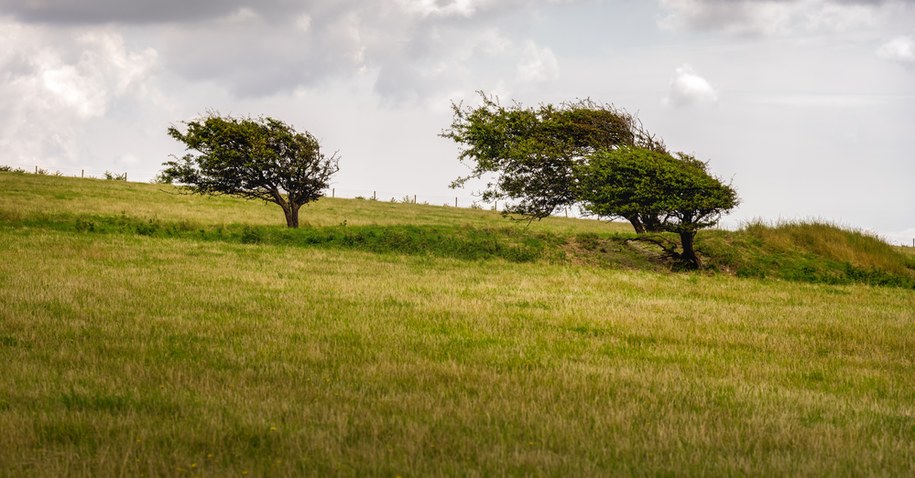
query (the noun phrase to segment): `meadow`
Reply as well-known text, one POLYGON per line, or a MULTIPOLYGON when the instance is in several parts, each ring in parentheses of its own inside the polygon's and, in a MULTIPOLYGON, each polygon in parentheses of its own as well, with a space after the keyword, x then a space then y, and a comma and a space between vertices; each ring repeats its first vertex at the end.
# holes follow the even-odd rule
POLYGON ((915 471, 915 291, 901 283, 880 287, 817 275, 819 263, 831 261, 904 279, 911 269, 907 256, 859 238, 864 246, 821 252, 806 233, 778 228, 709 233, 708 251, 739 245, 737 252, 711 254, 709 258, 756 274, 722 270, 674 274, 650 256, 612 249, 627 227, 559 217, 524 227, 488 211, 324 198, 302 211, 303 232, 288 233, 277 207, 231 199, 180 195, 166 186, 0 173, 0 476, 517 476, 709 475, 908 476, 915 471), (775 273, 802 260, 813 271, 787 280, 775 273), (568 237, 583 239, 570 249, 568 237), (874 252, 855 259, 852 251, 874 252))

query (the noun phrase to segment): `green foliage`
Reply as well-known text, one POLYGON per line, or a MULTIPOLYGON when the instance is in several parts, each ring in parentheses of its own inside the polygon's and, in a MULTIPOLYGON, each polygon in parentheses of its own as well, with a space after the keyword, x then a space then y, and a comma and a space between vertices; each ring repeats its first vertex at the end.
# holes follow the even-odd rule
POLYGON ((83 233, 110 234, 132 234, 143 236, 235 243, 360 250, 365 252, 446 257, 471 261, 500 258, 512 262, 527 262, 559 259, 564 238, 555 234, 530 232, 523 228, 491 228, 467 226, 423 226, 403 225, 381 226, 373 225, 347 226, 345 221, 338 226, 324 227, 302 227, 295 229, 236 224, 208 226, 186 222, 169 222, 153 219, 145 220, 122 215, 96 215, 77 216, 74 221, 63 218, 44 217, 33 221, 19 222, 35 227, 83 233))
POLYGON ((691 242, 700 229, 716 225, 722 214, 739 204, 736 191, 710 174, 706 164, 682 153, 675 157, 665 153, 642 148, 623 147, 614 150, 597 152, 576 168, 578 183, 577 197, 582 200, 585 211, 604 217, 620 217, 628 219, 636 226, 639 217, 658 217, 657 229, 680 234, 682 252, 677 255, 693 265, 699 265, 691 242))
POLYGON ((622 109, 585 100, 557 106, 546 104, 531 109, 517 104, 507 107, 481 92, 482 105, 474 108, 453 104, 453 125, 440 135, 463 146, 458 159, 471 165, 472 173, 453 182, 451 187, 460 187, 469 180, 495 176, 482 194, 485 201, 509 198, 518 201, 506 207, 506 212, 536 218, 547 217, 559 208, 576 203, 574 166, 596 151, 610 149, 623 145, 636 145, 663 151, 663 144, 642 129, 638 120, 622 109))
POLYGON ((5 165, 0 165, 0 172, 6 172, 18 174, 25 174, 26 172, 24 169, 20 168, 15 168, 11 166, 5 165))
POLYGON ((276 203, 282 207, 289 227, 298 227, 298 213, 301 206, 322 196, 331 175, 338 171, 338 161, 335 154, 328 158, 321 153, 319 142, 309 133, 298 133, 290 126, 274 118, 244 119, 211 115, 199 120, 186 123, 187 129, 185 133, 174 127, 168 129, 169 135, 185 144, 190 153, 167 163, 157 181, 187 185, 193 192, 203 194, 224 194, 276 203))
POLYGON ((263 234, 261 229, 253 227, 248 226, 244 226, 242 229, 240 239, 242 243, 247 244, 257 244, 263 242, 263 234))
POLYGON ((104 178, 107 180, 127 181, 127 174, 126 172, 121 174, 113 173, 109 171, 105 171, 104 174, 104 178))

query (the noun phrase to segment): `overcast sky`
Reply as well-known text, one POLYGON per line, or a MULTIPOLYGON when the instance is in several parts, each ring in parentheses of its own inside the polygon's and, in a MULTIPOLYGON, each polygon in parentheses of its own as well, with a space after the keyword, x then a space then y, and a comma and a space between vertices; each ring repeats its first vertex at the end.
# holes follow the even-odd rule
POLYGON ((418 195, 436 204, 457 196, 468 199, 480 187, 449 191, 448 182, 467 171, 457 160, 457 146, 436 135, 451 123, 450 101, 476 104, 476 89, 530 105, 582 98, 611 103, 637 113, 647 128, 661 136, 671 148, 710 161, 712 172, 734 183, 743 202, 726 220, 730 227, 747 220, 821 219, 873 231, 892 241, 911 244, 915 224, 915 0, 602 0, 257 0, 55 0, 0 0, 0 164, 60 171, 68 175, 128 172, 131 179, 151 180, 171 154, 182 154, 182 146, 166 135, 166 127, 211 111, 236 115, 271 115, 313 133, 328 151, 339 150, 343 158, 334 186, 343 194, 418 195))

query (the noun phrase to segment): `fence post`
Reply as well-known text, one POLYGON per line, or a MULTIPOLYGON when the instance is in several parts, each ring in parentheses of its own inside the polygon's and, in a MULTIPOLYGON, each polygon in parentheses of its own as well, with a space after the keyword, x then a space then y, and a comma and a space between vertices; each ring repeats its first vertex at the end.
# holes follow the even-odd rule
POLYGON ((84 169, 81 169, 81 178, 84 178, 84 169))
POLYGON ((336 197, 335 196, 335 188, 332 188, 332 198, 336 197))
POLYGON ((377 200, 377 191, 373 191, 373 200, 377 200))
POLYGON ((414 199, 413 203, 416 204, 417 204, 417 196, 418 195, 414 194, 414 198, 412 199, 414 199))
POLYGON ((459 198, 455 197, 455 208, 459 207, 458 206, 458 199, 459 198))
POLYGON ((39 173, 38 172, 38 167, 36 164, 35 169, 35 174, 39 173))

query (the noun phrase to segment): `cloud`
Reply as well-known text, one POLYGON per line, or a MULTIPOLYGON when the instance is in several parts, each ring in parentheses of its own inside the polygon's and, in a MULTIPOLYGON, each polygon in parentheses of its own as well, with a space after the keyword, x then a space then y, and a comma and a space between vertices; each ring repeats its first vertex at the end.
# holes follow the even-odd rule
POLYGON ((5 114, 0 120, 0 140, 6 159, 20 163, 37 163, 57 167, 76 158, 82 123, 106 116, 114 102, 156 96, 146 82, 157 71, 158 53, 153 49, 128 50, 121 35, 111 30, 48 32, 38 28, 0 21, 0 28, 6 48, 0 57, 0 104, 4 105, 5 114))
POLYGON ((336 2, 269 0, 253 3, 236 0, 215 0, 150 2, 142 0, 59 0, 55 2, 28 2, 0 0, 0 15, 7 14, 21 22, 44 25, 103 25, 128 32, 126 25, 141 24, 157 33, 153 40, 161 64, 169 72, 191 81, 217 84, 239 98, 253 98, 290 93, 300 88, 318 88, 329 82, 370 76, 376 79, 375 90, 385 102, 396 103, 437 96, 466 82, 476 83, 473 88, 487 88, 495 84, 541 82, 558 77, 558 62, 549 47, 523 37, 526 27, 501 21, 507 16, 536 16, 538 7, 564 2, 553 0, 399 0, 375 1, 341 0, 336 2), (486 75, 470 74, 471 70, 486 71, 486 75))
POLYGON ((891 15, 898 8, 908 3, 915 3, 911 0, 659 0, 660 6, 667 14, 659 21, 662 27, 674 30, 718 31, 739 35, 781 35, 799 31, 835 31, 840 32, 877 24, 879 17, 891 15))
POLYGON ((899 36, 882 45, 876 52, 879 57, 885 59, 897 62, 909 66, 915 66, 915 39, 910 36, 899 36))
POLYGON ((688 65, 684 65, 676 69, 675 76, 671 81, 668 93, 664 100, 665 104, 677 107, 681 107, 701 103, 716 102, 718 99, 718 93, 706 79, 700 76, 688 65))
POLYGON ((517 66, 517 79, 523 83, 550 81, 559 78, 559 64, 553 52, 548 47, 538 47, 534 42, 528 42, 525 46, 520 60, 517 66))
MULTIPOLYGON (((172 22, 185 23, 217 18, 238 10, 250 3, 243 0, 158 0, 154 2, 143 0, 65 0, 41 1, 0 0, 0 13, 10 15, 19 20, 31 23, 41 23, 79 25, 121 23, 146 24, 172 22)), ((293 2, 278 0, 260 0, 257 4, 259 10, 279 14, 293 2)))

